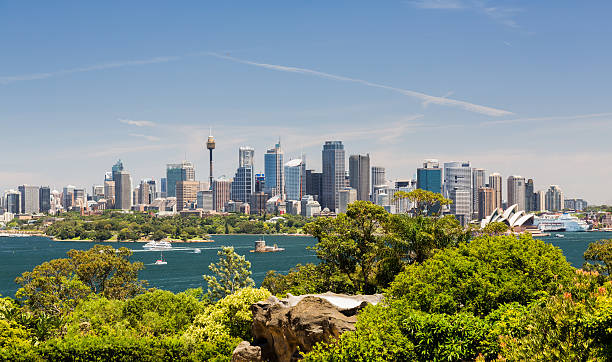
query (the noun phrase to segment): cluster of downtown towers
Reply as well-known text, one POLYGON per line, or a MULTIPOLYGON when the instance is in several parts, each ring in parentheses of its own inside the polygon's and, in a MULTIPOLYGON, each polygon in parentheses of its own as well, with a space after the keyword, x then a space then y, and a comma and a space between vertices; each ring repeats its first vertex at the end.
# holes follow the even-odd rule
POLYGON ((531 211, 560 210, 564 208, 563 192, 557 185, 551 185, 547 191, 535 191, 533 179, 526 180, 520 176, 510 176, 507 180, 507 202, 502 201, 502 176, 497 173, 490 174, 487 179, 485 169, 471 167, 470 162, 446 162, 442 168, 437 160, 426 160, 416 173, 416 181, 409 178, 388 182, 384 167, 370 166, 370 155, 349 155, 347 171, 345 150, 342 141, 325 141, 322 151, 322 173, 307 168, 304 156, 286 161, 280 141, 264 153, 264 173, 255 173, 254 165, 255 151, 252 147, 239 147, 238 168, 233 179, 213 178, 213 158, 214 140, 211 136, 207 145, 211 155, 209 182, 196 181, 194 165, 187 161, 177 164, 167 164, 166 177, 161 179, 159 193, 154 179, 144 179, 133 189, 130 175, 119 160, 106 175, 104 186, 93 186, 92 195, 85 195, 85 190, 70 186, 64 187, 63 192, 51 192, 49 188, 24 185, 5 194, 3 205, 6 211, 17 213, 48 212, 52 209, 96 206, 96 202, 104 201, 104 208, 133 209, 139 205, 144 211, 147 206, 156 204, 159 211, 199 209, 205 211, 279 212, 306 213, 287 204, 315 205, 314 212, 345 212, 348 204, 357 200, 369 200, 393 213, 407 212, 412 206, 407 200, 397 200, 393 197, 396 191, 410 191, 416 188, 442 194, 453 201, 447 212, 455 215, 464 225, 473 219, 482 219, 498 208, 517 204, 519 210, 531 211), (168 209, 168 200, 175 202, 172 209, 168 209), (277 209, 269 210, 270 205, 277 209))

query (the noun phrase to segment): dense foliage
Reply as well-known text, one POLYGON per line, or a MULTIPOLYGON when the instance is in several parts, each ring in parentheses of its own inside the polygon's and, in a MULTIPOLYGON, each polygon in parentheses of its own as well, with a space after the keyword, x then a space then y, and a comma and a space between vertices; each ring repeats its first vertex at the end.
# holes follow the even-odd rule
POLYGON ((110 210, 101 215, 82 216, 74 212, 62 214, 58 219, 49 219, 53 223, 45 228, 42 221, 31 225, 45 231, 49 235, 61 240, 87 240, 102 241, 106 240, 133 241, 144 239, 160 240, 164 239, 179 240, 197 240, 206 239, 209 234, 222 234, 233 233, 256 234, 287 233, 291 234, 300 233, 307 219, 298 215, 283 215, 283 219, 276 222, 266 222, 271 216, 246 215, 242 214, 216 215, 203 218, 192 216, 181 216, 157 217, 153 214, 145 213, 127 213, 110 210))

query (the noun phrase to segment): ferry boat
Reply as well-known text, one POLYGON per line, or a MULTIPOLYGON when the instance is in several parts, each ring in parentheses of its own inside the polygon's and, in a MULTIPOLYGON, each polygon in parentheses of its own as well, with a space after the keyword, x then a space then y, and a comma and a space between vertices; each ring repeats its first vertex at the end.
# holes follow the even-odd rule
POLYGON ((535 217, 534 224, 542 231, 566 231, 570 232, 587 231, 590 229, 590 225, 584 221, 579 219, 575 216, 568 214, 562 214, 560 215, 546 215, 539 217, 535 217))
POLYGON ((171 243, 166 241, 151 241, 149 242, 142 247, 145 249, 154 250, 167 249, 171 249, 172 247, 171 243))

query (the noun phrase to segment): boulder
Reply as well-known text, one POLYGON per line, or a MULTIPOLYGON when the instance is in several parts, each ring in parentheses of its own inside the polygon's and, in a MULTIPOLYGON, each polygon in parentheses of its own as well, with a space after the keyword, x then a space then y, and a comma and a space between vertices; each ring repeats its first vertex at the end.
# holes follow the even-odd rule
POLYGON ((232 362, 253 362, 262 361, 261 348, 257 346, 252 346, 248 341, 243 341, 234 349, 232 356, 232 362))
POLYGON ((260 359, 251 359, 256 361, 261 360, 285 362, 297 360, 301 358, 300 352, 309 352, 316 343, 337 338, 344 332, 354 330, 358 312, 368 304, 376 304, 382 299, 382 295, 357 295, 353 296, 330 293, 321 294, 294 296, 290 295, 286 298, 281 300, 273 296, 262 302, 257 303, 251 306, 253 317, 252 332, 254 340, 252 344, 243 341, 235 350, 233 360, 242 361, 237 355, 243 356, 248 347, 248 351, 260 351, 260 359))

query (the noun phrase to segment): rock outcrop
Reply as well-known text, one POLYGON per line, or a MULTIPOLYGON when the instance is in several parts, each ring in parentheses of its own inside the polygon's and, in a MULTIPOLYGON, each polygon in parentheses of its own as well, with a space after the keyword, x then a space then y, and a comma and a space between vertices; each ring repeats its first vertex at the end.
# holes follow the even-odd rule
POLYGON ((382 299, 382 295, 360 295, 352 296, 329 293, 323 294, 295 296, 290 295, 286 298, 281 300, 273 296, 262 302, 257 303, 251 306, 253 317, 252 332, 254 339, 253 343, 243 342, 235 349, 232 361, 276 361, 283 362, 294 361, 300 358, 300 352, 309 352, 316 343, 336 338, 346 331, 354 330, 358 311, 368 304, 376 304, 382 299))

